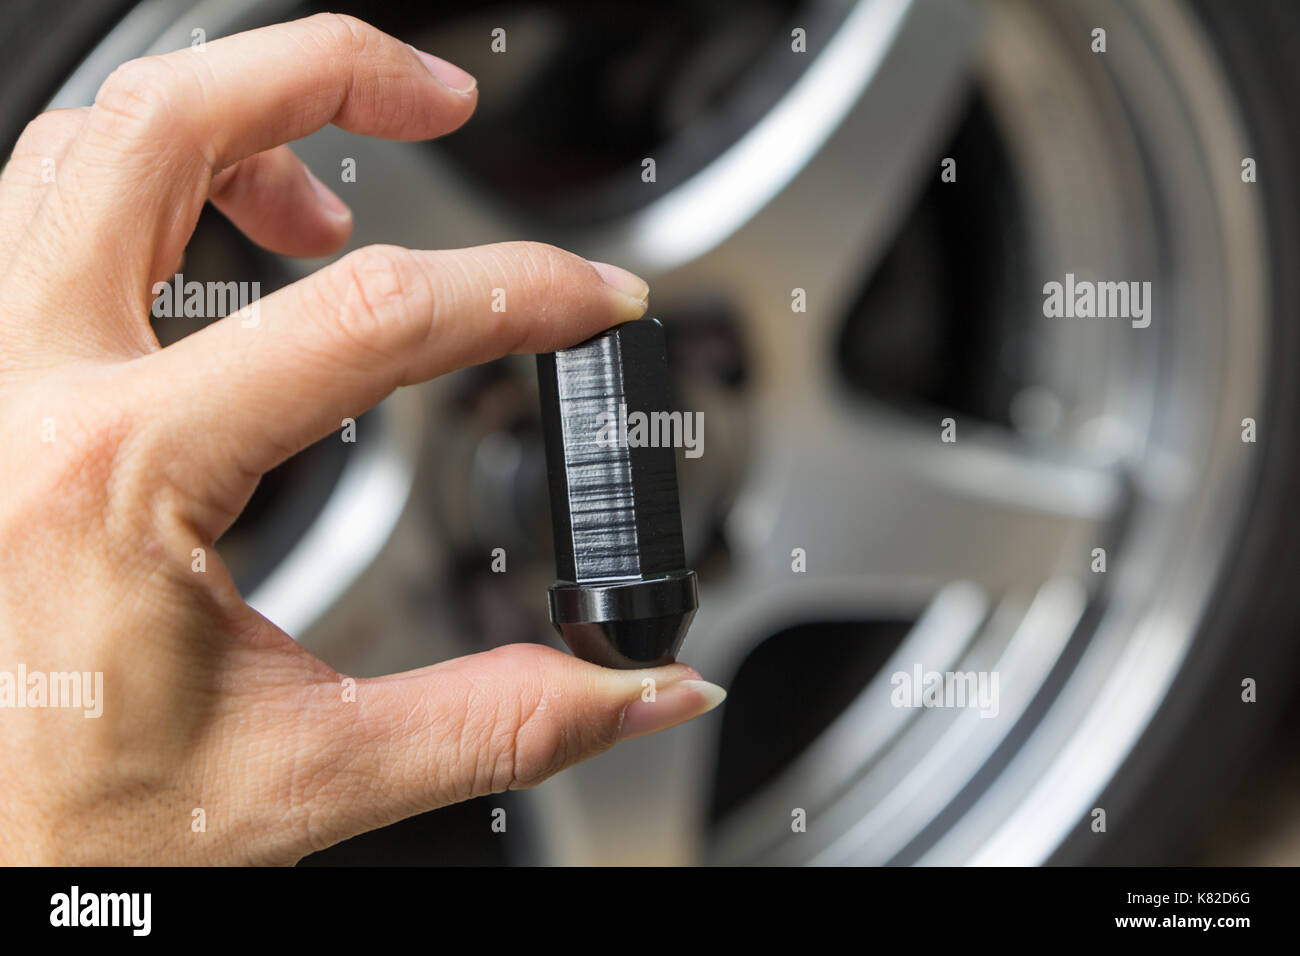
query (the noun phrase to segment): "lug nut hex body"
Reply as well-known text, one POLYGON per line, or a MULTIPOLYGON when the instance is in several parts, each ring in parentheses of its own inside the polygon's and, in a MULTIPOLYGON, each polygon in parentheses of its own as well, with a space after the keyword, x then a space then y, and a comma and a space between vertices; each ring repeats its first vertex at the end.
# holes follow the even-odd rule
POLYGON ((673 661, 698 606, 695 572, 686 569, 673 447, 632 445, 615 425, 627 411, 669 412, 665 333, 657 318, 624 323, 570 349, 538 356, 538 372, 558 581, 548 590, 551 621, 572 651, 580 658, 605 666, 621 668, 652 667, 673 661))

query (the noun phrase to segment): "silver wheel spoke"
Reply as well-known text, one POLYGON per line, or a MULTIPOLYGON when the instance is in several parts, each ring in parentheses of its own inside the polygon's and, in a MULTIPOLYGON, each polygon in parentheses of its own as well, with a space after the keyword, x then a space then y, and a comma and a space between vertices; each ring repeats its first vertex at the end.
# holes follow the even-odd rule
POLYGON ((794 408, 758 416, 765 424, 727 530, 737 559, 733 578, 711 588, 688 643, 692 660, 730 674, 754 645, 784 619, 831 614, 848 619, 916 616, 950 581, 968 581, 994 597, 1015 589, 1030 592, 1055 573, 1088 574, 1093 548, 1107 545, 1107 525, 1125 500, 1123 481, 1113 469, 1076 462, 1053 463, 1001 443, 965 435, 952 445, 940 442, 937 418, 932 430, 885 420, 837 420, 828 411, 794 408), (806 549, 807 573, 792 571, 795 548, 806 549), (726 608, 715 616, 709 607, 726 608))
MULTIPOLYGON (((920 183, 937 172, 933 152, 950 128, 965 91, 978 37, 979 5, 949 0, 861 0, 786 95, 746 136, 682 186, 628 218, 585 237, 629 266, 657 276, 717 254, 716 266, 746 262, 783 265, 780 287, 789 301, 785 275, 801 277, 798 285, 847 274, 820 251, 837 247, 856 255, 854 276, 890 242, 920 183), (827 181, 852 184, 852 195, 824 188, 827 181)), ((750 271, 747 280, 771 273, 750 271)))

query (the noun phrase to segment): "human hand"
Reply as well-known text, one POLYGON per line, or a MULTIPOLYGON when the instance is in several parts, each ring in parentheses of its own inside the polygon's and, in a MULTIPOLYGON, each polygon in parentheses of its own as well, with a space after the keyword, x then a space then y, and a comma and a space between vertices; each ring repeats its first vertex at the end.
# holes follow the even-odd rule
POLYGON ((360 134, 407 140, 436 137, 465 123, 478 97, 471 77, 352 18, 321 15, 126 64, 105 81, 92 108, 44 113, 26 129, 0 181, 0 586, 0 747, 7 773, 0 805, 0 861, 23 863, 289 862, 352 835, 471 796, 528 786, 625 738, 676 725, 717 705, 723 693, 683 664, 643 671, 608 671, 537 644, 512 646, 345 687, 338 674, 245 604, 212 546, 248 502, 260 475, 402 386, 514 352, 553 351, 644 313, 648 288, 632 274, 535 243, 509 243, 441 253, 368 246, 162 350, 148 325, 153 284, 171 278, 204 203, 210 200, 253 240, 279 254, 317 256, 339 249, 351 231, 350 213, 283 145, 330 122, 360 134), (102 676, 102 691, 82 709, 33 704, 32 676, 74 673, 102 676), (505 289, 507 312, 490 310, 495 289, 505 289), (191 828, 194 809, 203 808, 207 832, 191 828), (656 681, 655 701, 641 699, 646 677, 656 681))

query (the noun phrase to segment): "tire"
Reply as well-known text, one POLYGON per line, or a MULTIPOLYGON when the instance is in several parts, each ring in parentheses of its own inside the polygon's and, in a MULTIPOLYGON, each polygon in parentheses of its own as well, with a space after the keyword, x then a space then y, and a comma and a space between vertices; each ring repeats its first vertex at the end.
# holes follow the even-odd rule
POLYGON ((1214 42, 1247 123, 1261 174, 1258 187, 1265 196, 1270 258, 1272 316, 1266 400, 1258 418, 1260 466, 1247 515, 1233 545, 1233 553, 1198 638, 1166 702, 1137 747, 1098 802, 1112 821, 1106 834, 1093 833, 1086 819, 1053 858, 1053 863, 1118 865, 1191 864, 1202 862, 1203 844, 1187 836, 1215 831, 1215 816, 1245 780, 1253 787, 1270 769, 1251 766, 1294 703, 1300 656, 1300 590, 1293 584, 1300 569, 1300 349, 1300 197, 1292 171, 1300 154, 1300 133, 1294 119, 1294 105, 1300 97, 1300 65, 1288 41, 1300 31, 1300 8, 1284 0, 1257 0, 1234 4, 1197 0, 1194 7, 1214 42), (1243 703, 1243 679, 1257 681, 1258 702, 1243 703))

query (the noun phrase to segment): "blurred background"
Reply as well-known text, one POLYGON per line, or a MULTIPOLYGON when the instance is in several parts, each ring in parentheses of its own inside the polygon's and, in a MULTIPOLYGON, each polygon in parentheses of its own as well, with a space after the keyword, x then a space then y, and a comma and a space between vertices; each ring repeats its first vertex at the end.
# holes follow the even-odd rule
MULTIPOLYGON (((628 743, 531 791, 494 796, 407 821, 308 858, 309 863, 1300 863, 1297 660, 1298 219, 1296 126, 1298 6, 1285 0, 1227 3, 1162 0, 761 0, 385 3, 335 5, 474 72, 482 94, 475 118, 442 143, 391 144, 324 129, 295 149, 356 211, 354 246, 383 241, 428 248, 536 238, 636 270, 652 282, 651 310, 668 328, 677 408, 704 412, 704 455, 678 462, 689 561, 701 574, 701 605, 682 658, 731 692, 723 708, 681 729, 628 743), (1043 317, 1043 285, 1066 277, 1152 283, 1152 323, 1043 317), (997 673, 999 712, 893 707, 891 675, 915 669, 997 673), (508 809, 504 835, 489 826, 495 807, 508 809), (807 812, 807 832, 791 832, 794 809, 807 812), (956 443, 939 440, 945 418, 956 422, 956 443)), ((534 362, 520 356, 400 392, 359 422, 355 444, 328 438, 271 473, 221 548, 252 604, 341 671, 367 677, 517 641, 552 642, 543 595, 553 575, 534 362), (505 548, 507 573, 491 573, 492 549, 505 548)), ((311 4, 254 0, 9 0, 0 54, 0 130, 7 152, 26 120, 46 106, 84 105, 118 62, 315 11, 311 4)), ((261 281, 263 295, 319 266, 264 254, 208 211, 185 256, 185 279, 261 281)), ((194 330, 185 319, 156 320, 164 344, 194 330)))

